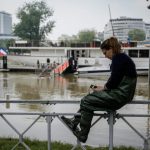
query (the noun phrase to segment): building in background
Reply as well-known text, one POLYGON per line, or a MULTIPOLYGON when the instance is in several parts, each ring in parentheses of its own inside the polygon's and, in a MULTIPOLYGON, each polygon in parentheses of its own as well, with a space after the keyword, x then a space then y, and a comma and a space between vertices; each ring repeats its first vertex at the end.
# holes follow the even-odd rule
POLYGON ((104 30, 104 39, 110 38, 109 37, 114 35, 115 36, 120 40, 118 41, 127 42, 129 37, 128 38, 128 33, 130 30, 139 29, 145 31, 146 35, 146 40, 150 39, 150 24, 145 23, 143 20, 144 19, 138 18, 121 17, 120 18, 114 19, 110 19, 110 21, 105 25, 104 30))
POLYGON ((12 31, 12 15, 4 11, 0 11, 0 40, 13 39, 17 39, 17 37, 15 36, 13 36, 12 31))
POLYGON ((11 35, 12 33, 12 18, 11 14, 8 13, 3 11, 0 11, 0 35, 11 35))
POLYGON ((150 40, 150 23, 145 23, 145 30, 146 36, 146 40, 150 40))

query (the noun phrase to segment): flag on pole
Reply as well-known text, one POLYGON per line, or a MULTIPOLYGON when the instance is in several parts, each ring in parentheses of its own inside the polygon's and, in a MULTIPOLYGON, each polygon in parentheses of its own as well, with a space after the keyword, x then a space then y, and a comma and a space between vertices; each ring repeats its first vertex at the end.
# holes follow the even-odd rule
POLYGON ((6 50, 2 48, 0 48, 0 56, 6 56, 7 54, 6 50))

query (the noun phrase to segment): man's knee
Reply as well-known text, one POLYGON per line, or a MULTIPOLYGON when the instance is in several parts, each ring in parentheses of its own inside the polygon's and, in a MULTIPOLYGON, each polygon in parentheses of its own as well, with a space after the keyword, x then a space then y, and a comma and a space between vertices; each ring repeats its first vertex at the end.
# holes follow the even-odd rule
POLYGON ((82 98, 80 104, 81 108, 83 106, 84 108, 84 106, 89 104, 87 96, 86 96, 82 98))

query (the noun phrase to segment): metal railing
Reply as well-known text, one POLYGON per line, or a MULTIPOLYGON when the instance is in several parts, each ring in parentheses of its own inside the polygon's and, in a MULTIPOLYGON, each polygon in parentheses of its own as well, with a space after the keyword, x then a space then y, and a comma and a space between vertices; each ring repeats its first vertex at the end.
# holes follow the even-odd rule
MULTIPOLYGON (((61 116, 65 116, 65 115, 69 116, 80 115, 79 113, 55 113, 57 112, 48 113, 42 112, 44 113, 33 113, 15 112, 0 112, 0 117, 15 131, 19 138, 19 139, 18 143, 10 150, 15 150, 16 147, 20 144, 22 144, 26 149, 27 150, 31 150, 28 145, 24 142, 23 137, 24 139, 24 135, 41 117, 45 117, 46 118, 47 128, 47 149, 50 150, 51 150, 51 133, 52 127, 51 129, 51 124, 54 119, 54 118, 58 118, 65 126, 65 124, 61 118, 61 116), (5 116, 9 116, 7 115, 28 115, 37 116, 35 120, 21 133, 19 132, 17 128, 14 127, 11 123, 5 116)), ((137 135, 143 139, 144 143, 144 150, 146 150, 150 149, 150 137, 145 137, 132 125, 124 118, 127 117, 150 117, 150 114, 132 114, 126 113, 128 114, 121 114, 116 112, 118 111, 108 111, 110 112, 105 111, 107 112, 95 113, 94 112, 94 116, 99 116, 92 124, 91 128, 92 127, 102 119, 102 118, 107 119, 109 127, 109 150, 113 150, 113 134, 114 130, 113 129, 115 122, 117 122, 116 118, 117 119, 122 119, 137 135)), ((59 100, 55 101, 50 101, 30 100, 9 100, 9 96, 6 96, 7 100, 0 100, 0 103, 7 103, 5 104, 12 103, 19 103, 38 104, 48 104, 52 105, 59 104, 78 104, 81 102, 79 101, 63 101, 59 100)), ((145 101, 139 100, 141 101, 133 101, 128 104, 150 104, 150 101, 145 101)), ((78 145, 79 147, 80 145, 81 149, 86 150, 85 146, 84 146, 80 143, 78 139, 77 140, 77 144, 70 150, 74 150, 78 145)))

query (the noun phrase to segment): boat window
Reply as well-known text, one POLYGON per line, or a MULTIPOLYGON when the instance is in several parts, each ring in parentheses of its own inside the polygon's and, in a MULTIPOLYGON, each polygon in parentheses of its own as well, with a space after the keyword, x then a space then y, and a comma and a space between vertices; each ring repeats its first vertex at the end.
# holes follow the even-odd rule
POLYGON ((82 55, 80 56, 85 57, 85 50, 82 50, 82 55))
POLYGON ((145 49, 139 51, 139 57, 141 57, 148 58, 149 56, 149 50, 143 50, 145 49))
POLYGON ((76 56, 79 57, 80 57, 80 52, 78 51, 76 51, 76 56))
POLYGON ((130 57, 138 57, 138 50, 128 50, 128 53, 130 57))
POLYGON ((9 49, 9 54, 12 55, 31 55, 31 50, 25 49, 9 49))

